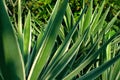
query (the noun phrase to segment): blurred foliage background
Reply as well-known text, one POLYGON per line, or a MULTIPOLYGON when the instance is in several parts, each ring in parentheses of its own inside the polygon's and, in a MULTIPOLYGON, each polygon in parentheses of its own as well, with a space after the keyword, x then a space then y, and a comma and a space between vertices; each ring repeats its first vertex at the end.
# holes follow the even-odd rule
MULTIPOLYGON (((23 2, 22 2, 22 9, 23 11, 22 12, 23 12, 23 15, 25 15, 28 12, 29 9, 32 12, 32 15, 33 17, 32 18, 34 18, 33 20, 38 21, 38 22, 35 23, 39 23, 40 25, 38 25, 39 27, 38 28, 40 28, 40 26, 42 27, 42 26, 44 26, 47 21, 50 15, 51 12, 52 12, 52 9, 55 4, 56 0, 22 0, 23 2)), ((106 6, 104 8, 106 8, 106 6, 110 6, 111 7, 111 10, 110 11, 106 21, 109 21, 113 16, 115 16, 116 13, 118 12, 118 10, 120 10, 120 0, 106 0, 106 6)), ((80 13, 80 9, 82 8, 82 0, 71 0, 69 1, 73 13, 74 13, 74 17, 77 18, 80 13)), ((6 2, 9 9, 8 10, 9 10, 9 14, 10 14, 11 18, 14 18, 12 16, 14 16, 15 18, 16 14, 17 14, 17 8, 16 7, 17 7, 17 0, 6 0, 6 2)), ((103 0, 93 0, 94 1, 94 6, 95 6, 102 3, 103 0)), ((116 26, 120 26, 120 14, 116 23, 115 23, 116 26)), ((85 0, 87 2, 87 0, 85 0)), ((14 21, 14 19, 12 19, 14 21)), ((17 19, 16 19, 17 20, 17 19)), ((120 27, 119 28, 120 28, 120 27)))

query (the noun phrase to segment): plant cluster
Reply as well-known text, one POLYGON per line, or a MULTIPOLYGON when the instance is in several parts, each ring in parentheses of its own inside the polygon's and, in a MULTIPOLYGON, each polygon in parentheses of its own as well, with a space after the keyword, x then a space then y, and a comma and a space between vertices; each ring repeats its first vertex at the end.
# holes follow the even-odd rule
MULTIPOLYGON (((41 19, 37 19, 42 14, 35 13, 37 14, 32 13, 29 9, 31 9, 28 2, 27 7, 24 8, 29 10, 28 11, 27 15, 23 15, 23 11, 24 7, 21 7, 21 0, 16 1, 17 7, 17 14, 16 11, 14 16, 10 15, 9 9, 6 5, 4 0, 0 0, 0 16, 1 14, 0 23, 0 52, 0 80, 42 80, 79 80, 119 80, 120 78, 120 41, 120 29, 118 28, 114 30, 113 28, 118 16, 120 12, 119 10, 113 18, 108 22, 105 21, 110 10, 110 6, 104 10, 105 0, 101 4, 94 7, 93 0, 83 0, 83 6, 79 12, 79 17, 75 18, 70 6, 69 0, 57 0, 55 5, 53 9, 49 6, 50 10, 49 16, 45 24, 43 22, 43 28, 40 27, 41 19)), ((34 10, 42 10, 37 8, 34 10)), ((48 0, 46 0, 45 5, 48 0)), ((24 0, 22 1, 24 4, 24 0)), ((45 13, 46 15, 46 10, 45 13)))

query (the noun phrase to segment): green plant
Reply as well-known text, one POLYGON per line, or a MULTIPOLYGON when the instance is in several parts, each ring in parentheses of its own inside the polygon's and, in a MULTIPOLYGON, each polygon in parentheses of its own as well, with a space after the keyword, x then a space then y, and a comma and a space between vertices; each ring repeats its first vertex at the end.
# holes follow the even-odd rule
POLYGON ((117 14, 109 23, 105 23, 105 20, 107 15, 109 11, 109 7, 102 15, 103 8, 105 2, 104 1, 100 8, 98 5, 94 11, 93 10, 93 0, 90 1, 86 4, 83 0, 83 8, 80 13, 80 15, 77 21, 75 21, 70 7, 68 3, 68 0, 57 0, 56 4, 51 15, 49 20, 45 28, 45 31, 40 31, 39 36, 38 36, 36 41, 33 42, 35 42, 32 47, 30 43, 33 43, 31 39, 32 35, 31 31, 33 28, 31 20, 31 13, 29 12, 25 20, 24 28, 21 26, 23 26, 21 14, 21 0, 18 0, 18 22, 17 29, 14 28, 10 21, 9 17, 5 8, 5 3, 1 0, 0 1, 0 9, 1 7, 0 14, 1 15, 0 22, 0 51, 1 49, 0 58, 0 79, 7 80, 7 79, 16 80, 38 80, 36 79, 43 80, 61 79, 66 80, 74 79, 83 80, 90 80, 94 79, 109 80, 109 75, 113 75, 114 73, 114 76, 110 77, 110 80, 117 78, 116 79, 116 80, 120 78, 119 75, 119 67, 120 51, 119 41, 120 37, 120 29, 116 32, 111 28, 116 20, 117 20, 117 16, 119 15, 119 11, 117 14), (114 70, 110 69, 112 68, 116 69, 114 70))

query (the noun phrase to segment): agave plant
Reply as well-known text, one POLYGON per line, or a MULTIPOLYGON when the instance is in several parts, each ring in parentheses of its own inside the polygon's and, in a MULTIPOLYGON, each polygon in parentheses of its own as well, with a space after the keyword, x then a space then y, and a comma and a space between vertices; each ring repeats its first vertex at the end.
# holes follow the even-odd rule
POLYGON ((33 44, 32 37, 32 28, 33 30, 37 26, 33 27, 32 24, 31 19, 31 15, 30 11, 29 11, 24 23, 25 23, 23 28, 22 18, 21 1, 22 0, 18 0, 18 22, 17 29, 15 29, 11 23, 9 16, 7 12, 5 2, 2 0, 0 0, 0 9, 1 7, 0 14, 1 15, 0 22, 0 51, 1 49, 0 58, 0 79, 5 80, 9 80, 7 79, 14 80, 49 80, 60 79, 67 80, 73 79, 82 80, 91 80, 95 79, 102 80, 119 80, 120 78, 120 68, 119 70, 120 62, 120 44, 119 46, 120 40, 119 42, 120 36, 120 30, 114 31, 112 28, 114 23, 117 19, 119 12, 117 14, 109 23, 106 23, 105 20, 110 8, 106 9, 103 14, 103 9, 105 2, 103 0, 103 4, 99 6, 99 4, 93 11, 93 0, 88 1, 87 4, 83 1, 83 8, 80 12, 80 15, 77 21, 75 20, 68 2, 68 0, 57 0, 57 1, 46 26, 44 31, 38 31, 40 32, 38 36, 36 42, 35 40, 33 44))

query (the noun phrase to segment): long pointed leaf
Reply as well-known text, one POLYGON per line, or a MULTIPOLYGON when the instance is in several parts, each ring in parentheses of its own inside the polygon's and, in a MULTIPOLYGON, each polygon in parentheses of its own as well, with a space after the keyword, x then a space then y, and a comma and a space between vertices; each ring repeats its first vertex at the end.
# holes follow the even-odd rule
POLYGON ((51 72, 52 69, 58 61, 64 54, 65 53, 68 46, 74 33, 75 32, 77 27, 79 23, 82 18, 83 14, 86 12, 87 6, 83 9, 83 10, 77 22, 76 23, 67 36, 65 40, 57 50, 50 63, 48 66, 46 71, 47 71, 46 75, 51 72), (48 72, 48 70, 49 70, 49 71, 48 72))
POLYGON ((26 63, 28 59, 28 55, 30 55, 31 41, 31 17, 30 12, 29 12, 26 19, 25 23, 24 32, 24 59, 25 63, 26 63))
POLYGON ((49 22, 47 26, 46 32, 45 33, 42 39, 43 39, 39 46, 40 46, 38 53, 35 59, 31 69, 30 73, 28 77, 28 79, 32 80, 36 80, 41 72, 49 57, 52 51, 55 41, 56 38, 58 34, 59 28, 61 24, 65 11, 67 6, 68 0, 62 0, 64 1, 58 0, 57 2, 57 6, 56 4, 57 7, 55 7, 49 22))
POLYGON ((76 76, 79 71, 80 71, 92 61, 97 58, 97 57, 100 53, 102 50, 103 49, 117 36, 120 34, 120 32, 119 32, 113 36, 103 45, 95 52, 94 53, 94 54, 89 57, 83 62, 79 65, 81 66, 79 66, 69 74, 64 78, 64 80, 68 80, 74 78, 72 77, 76 76))
MULTIPOLYGON (((120 54, 118 55, 114 58, 104 64, 93 70, 83 76, 82 76, 78 79, 76 80, 89 80, 87 79, 92 80, 94 79, 101 74, 103 73, 101 72, 103 72, 112 65, 119 59, 120 59, 120 54)), ((114 80, 116 79, 111 79, 114 80)))
POLYGON ((3 55, 0 57, 4 57, 2 59, 2 63, 4 63, 0 66, 2 66, 2 70, 1 68, 3 75, 3 76, 5 79, 5 80, 9 79, 12 80, 16 80, 14 79, 19 80, 17 79, 25 80, 25 72, 24 65, 22 57, 19 46, 18 47, 18 43, 13 29, 13 26, 12 26, 7 13, 5 9, 5 4, 3 4, 3 0, 0 0, 0 10, 1 8, 0 13, 1 16, 0 21, 0 26, 1 24, 0 29, 1 27, 0 32, 1 32, 0 35, 0 40, 2 40, 2 44, 0 41, 1 44, 0 44, 3 48, 1 49, 2 53, 0 53, 1 54, 3 55))

